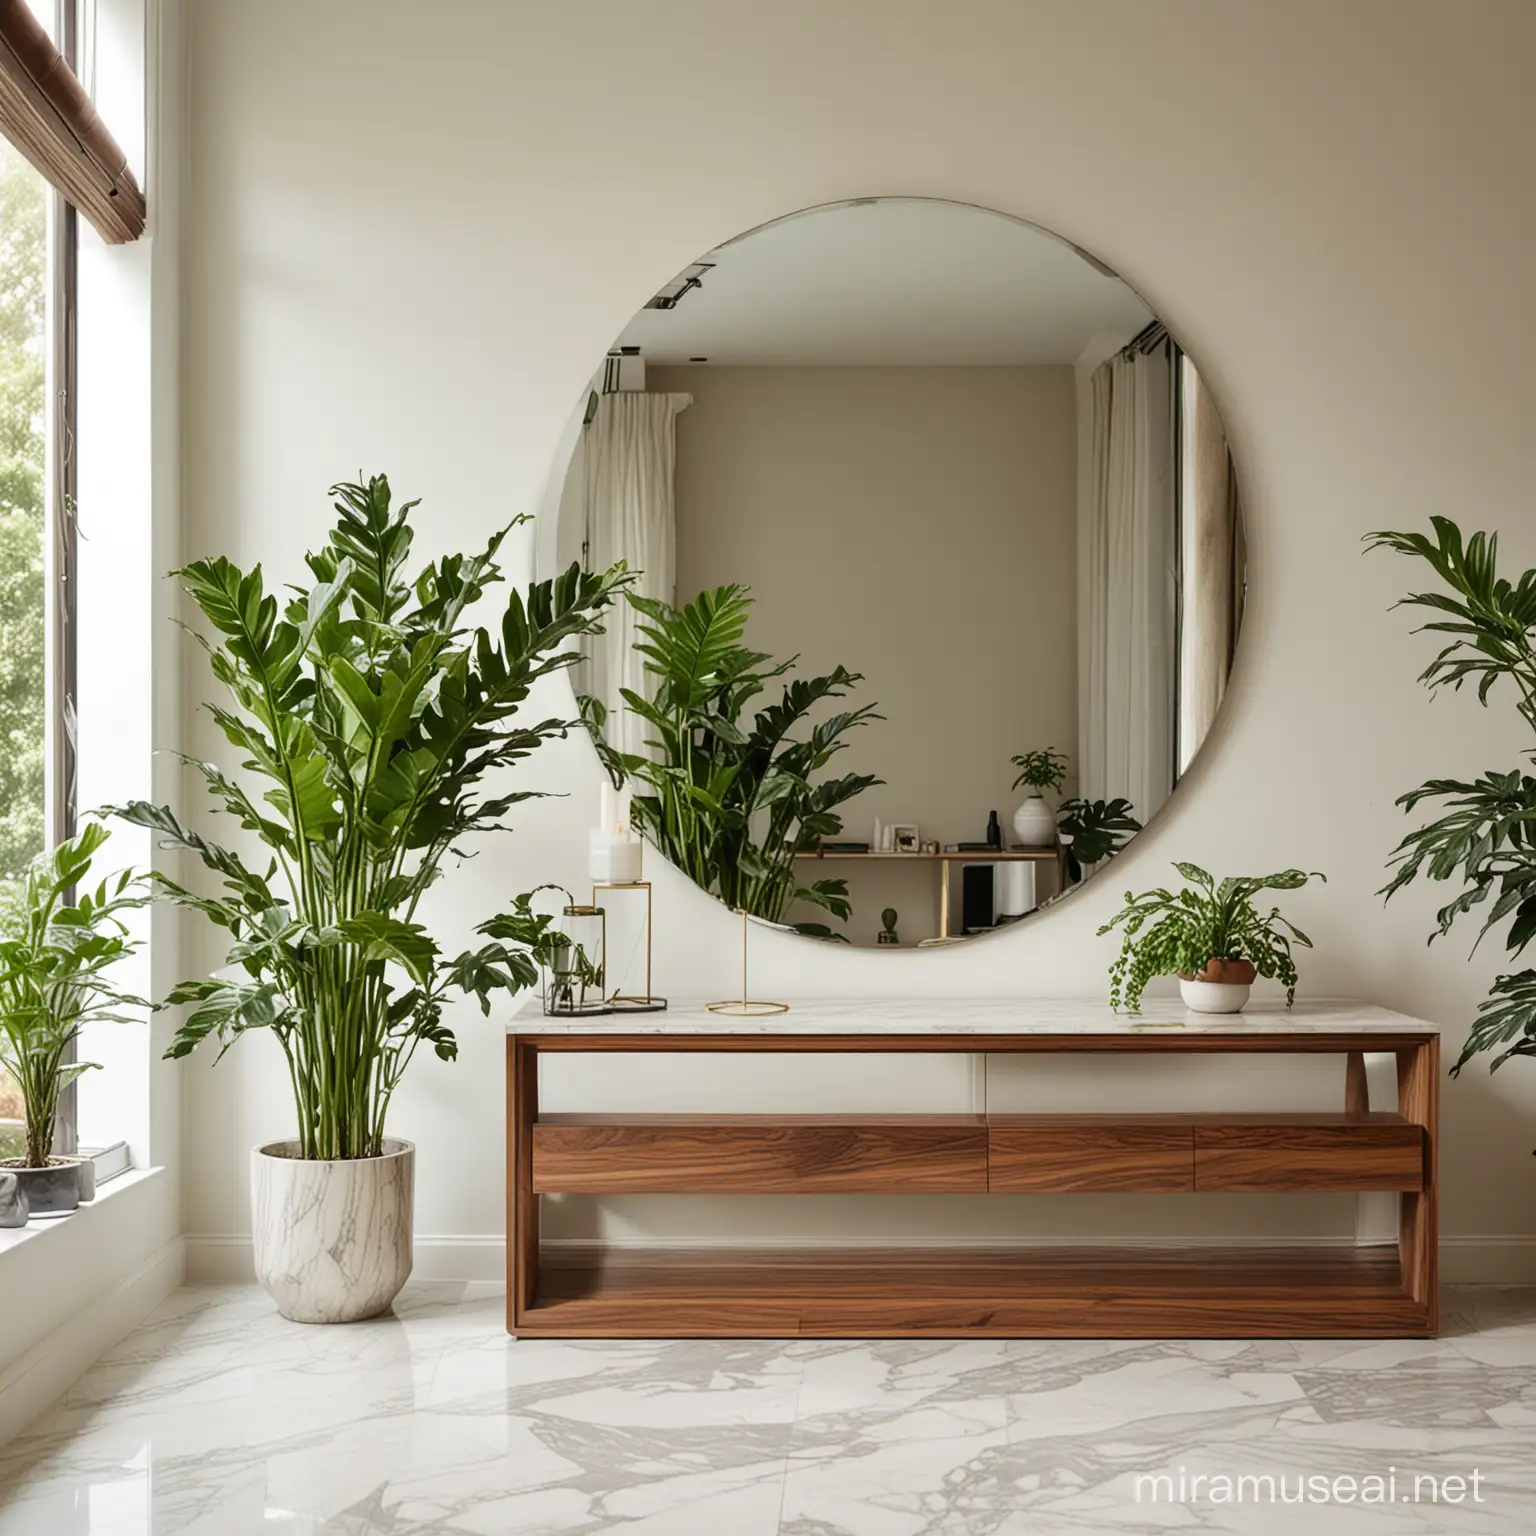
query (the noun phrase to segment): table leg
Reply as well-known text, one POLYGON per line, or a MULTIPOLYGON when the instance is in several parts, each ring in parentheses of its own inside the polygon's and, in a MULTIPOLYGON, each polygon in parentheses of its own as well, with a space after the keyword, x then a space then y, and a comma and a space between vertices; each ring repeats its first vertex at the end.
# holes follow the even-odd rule
POLYGON ((507 1206, 507 1330, 515 1334, 525 1312, 532 1306, 536 1290, 539 1258, 539 1198, 532 1189, 532 1130, 538 1114, 538 1051, 532 1039, 509 1036, 507 1042, 507 1206))
POLYGON ((1398 1111, 1404 1118, 1425 1128, 1423 1189, 1400 1196, 1399 1247, 1404 1284, 1415 1300, 1426 1306, 1430 1329, 1439 1330, 1437 1194, 1437 1150, 1440 1053, 1438 1037, 1433 1037, 1418 1046, 1397 1051, 1398 1089, 1398 1111))
POLYGON ((1346 1054, 1345 1096, 1344 1108, 1347 1113, 1363 1113, 1369 1111, 1369 1090, 1364 1053, 1360 1051, 1351 1051, 1346 1054))

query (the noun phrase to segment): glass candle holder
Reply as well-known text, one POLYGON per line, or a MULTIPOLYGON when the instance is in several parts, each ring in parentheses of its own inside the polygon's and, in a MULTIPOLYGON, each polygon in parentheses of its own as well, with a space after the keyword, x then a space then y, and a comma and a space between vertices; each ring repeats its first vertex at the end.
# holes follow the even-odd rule
POLYGON ((546 1016, 573 1016, 609 1012, 605 996, 606 911, 597 905, 567 905, 562 910, 557 928, 550 938, 547 961, 544 970, 543 1005, 546 1016))

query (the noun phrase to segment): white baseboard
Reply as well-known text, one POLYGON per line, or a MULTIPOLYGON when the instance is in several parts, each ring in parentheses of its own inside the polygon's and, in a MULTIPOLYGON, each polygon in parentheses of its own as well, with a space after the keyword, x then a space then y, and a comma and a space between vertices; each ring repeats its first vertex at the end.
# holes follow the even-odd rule
POLYGON ((1464 1235, 1442 1236, 1439 1246, 1441 1281, 1448 1284, 1536 1284, 1536 1234, 1512 1235, 1464 1235))
MULTIPOLYGON (((1453 1284, 1536 1284, 1536 1235, 1443 1236, 1440 1245, 1441 1281, 1453 1284)), ((417 1236, 413 1279, 435 1281, 501 1282, 504 1278, 505 1238, 501 1233, 417 1236)), ((1218 1236, 1127 1240, 1121 1237, 961 1239, 960 1246, 997 1251, 1054 1245, 1065 1241, 1076 1247, 1268 1247, 1280 1242, 1291 1247, 1353 1247, 1353 1236, 1334 1235, 1305 1238, 1224 1237, 1218 1236)), ((255 1280, 251 1239, 236 1235, 190 1235, 184 1239, 188 1283, 248 1283, 255 1280)), ((601 1239, 553 1238, 544 1241, 551 1248, 585 1248, 597 1245, 618 1249, 641 1249, 659 1246, 702 1251, 745 1246, 743 1238, 625 1236, 601 1239)), ((752 1239, 750 1246, 773 1250, 822 1247, 888 1249, 896 1246, 938 1251, 958 1246, 954 1237, 928 1236, 920 1238, 752 1239)))
MULTIPOLYGON (((505 1239, 500 1233, 415 1237, 412 1279, 432 1281, 490 1281, 502 1283, 505 1272, 505 1239)), ((255 1278, 252 1240, 246 1235, 186 1235, 186 1282, 214 1284, 253 1283, 255 1278)))
POLYGON ((59 1399, 83 1373, 183 1284, 185 1257, 181 1238, 173 1238, 154 1252, 126 1276, 93 1297, 0 1374, 0 1446, 9 1441, 59 1399))

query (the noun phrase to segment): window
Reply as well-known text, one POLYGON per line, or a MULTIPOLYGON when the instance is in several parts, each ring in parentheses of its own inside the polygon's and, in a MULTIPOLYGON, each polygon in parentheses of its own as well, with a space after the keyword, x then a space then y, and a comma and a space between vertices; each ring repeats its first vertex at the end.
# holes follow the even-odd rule
MULTIPOLYGON (((50 193, 42 177, 6 142, 0 140, 0 904, 9 900, 16 876, 44 845, 46 764, 46 536, 47 206, 50 193)), ((19 1154, 22 1109, 14 1082, 0 1075, 0 1156, 19 1154)))
MULTIPOLYGON (((76 214, 8 140, 0 137, 0 907, 13 898, 16 880, 32 857, 73 829, 71 728, 74 672, 70 582, 74 546, 56 511, 72 503, 72 339, 76 214)), ((0 1157, 19 1153, 22 1107, 14 1083, 0 1072, 0 1157)), ((73 1095, 67 1092, 60 1116, 59 1150, 74 1151, 73 1095)), ((30 8, 55 36, 61 35, 52 0, 31 0, 30 8)))

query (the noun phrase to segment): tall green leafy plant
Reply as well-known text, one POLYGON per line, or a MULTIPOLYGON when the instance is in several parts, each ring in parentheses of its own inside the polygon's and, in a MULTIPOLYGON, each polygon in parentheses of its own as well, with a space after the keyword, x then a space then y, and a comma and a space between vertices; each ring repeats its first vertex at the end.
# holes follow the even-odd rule
POLYGON ((552 717, 526 723, 518 715, 536 682, 580 659, 570 642, 597 627, 600 611, 629 579, 620 566, 600 576, 578 569, 509 594, 496 625, 471 626, 466 611, 503 577, 495 561, 505 528, 478 555, 448 555, 407 576, 413 502, 394 507, 386 477, 333 487, 337 520, 323 549, 305 557, 311 579, 280 605, 257 565, 247 573, 224 558, 194 562, 176 573, 213 632, 202 641, 225 700, 208 706, 253 788, 210 763, 193 763, 224 816, 266 850, 259 862, 183 826, 169 808, 136 801, 116 813, 191 854, 218 879, 217 894, 194 891, 162 875, 160 888, 228 932, 227 974, 179 985, 167 1002, 191 1005, 167 1054, 179 1058, 212 1036, 225 1047, 248 1029, 270 1029, 288 1062, 303 1158, 356 1158, 380 1154, 391 1096, 421 1044, 452 1060, 458 1048, 444 1013, 454 994, 473 995, 487 1014, 493 992, 513 993, 538 981, 534 955, 549 927, 523 897, 477 930, 488 942, 448 958, 417 916, 448 852, 473 835, 503 829, 508 811, 537 792, 507 790, 501 774, 575 722, 552 717))
MULTIPOLYGON (((1396 801, 1409 814, 1428 804, 1443 812, 1405 835, 1391 855, 1392 876, 1382 892, 1387 900, 1420 877, 1460 883, 1456 895, 1439 909, 1431 939, 1447 934, 1459 919, 1481 909, 1477 941, 1505 922, 1504 945, 1510 956, 1519 958, 1536 935, 1536 777, 1519 768, 1487 771, 1474 780, 1432 778, 1396 801)), ((1501 680, 1513 687, 1516 711, 1528 730, 1536 733, 1536 570, 1527 570, 1513 582, 1498 575, 1498 535, 1479 531, 1466 538, 1453 520, 1434 516, 1431 535, 1383 530, 1369 535, 1368 544, 1422 561, 1438 579, 1440 589, 1408 593, 1398 604, 1427 611, 1432 617, 1419 629, 1442 638, 1441 647, 1419 677, 1431 692, 1474 684, 1479 703, 1486 705, 1501 680)), ((1536 1056, 1536 970, 1526 968, 1498 975, 1452 1071, 1455 1075, 1474 1055, 1493 1050, 1492 1071, 1514 1056, 1536 1056)), ((1521 754, 1536 762, 1536 747, 1521 754)))
POLYGON ((94 855, 108 839, 108 829, 92 821, 78 835, 35 857, 6 896, 0 916, 0 1062, 18 1084, 25 1109, 25 1166, 46 1167, 51 1156, 60 1093, 71 1081, 97 1064, 63 1059, 85 1026, 105 1022, 128 1022, 134 1016, 122 1010, 149 1006, 121 988, 113 969, 139 947, 126 922, 126 913, 151 899, 144 883, 127 870, 72 898, 71 893, 88 877, 94 855))
MULTIPOLYGON (((654 680, 647 697, 624 689, 624 702, 646 722, 655 756, 621 753, 602 743, 603 710, 592 699, 583 704, 603 756, 616 778, 630 780, 642 789, 632 799, 632 814, 647 837, 697 884, 736 908, 777 923, 793 901, 807 902, 845 920, 851 913, 845 880, 827 879, 801 884, 794 857, 843 830, 838 808, 881 780, 866 774, 825 775, 852 730, 881 717, 871 704, 809 719, 824 703, 846 697, 863 678, 841 666, 823 676, 785 681, 778 697, 749 714, 748 706, 796 665, 750 649, 743 641, 752 600, 747 588, 731 584, 706 591, 684 607, 626 594, 646 622, 638 626, 647 674, 654 680)), ((800 923, 802 931, 833 937, 826 924, 800 923)))

